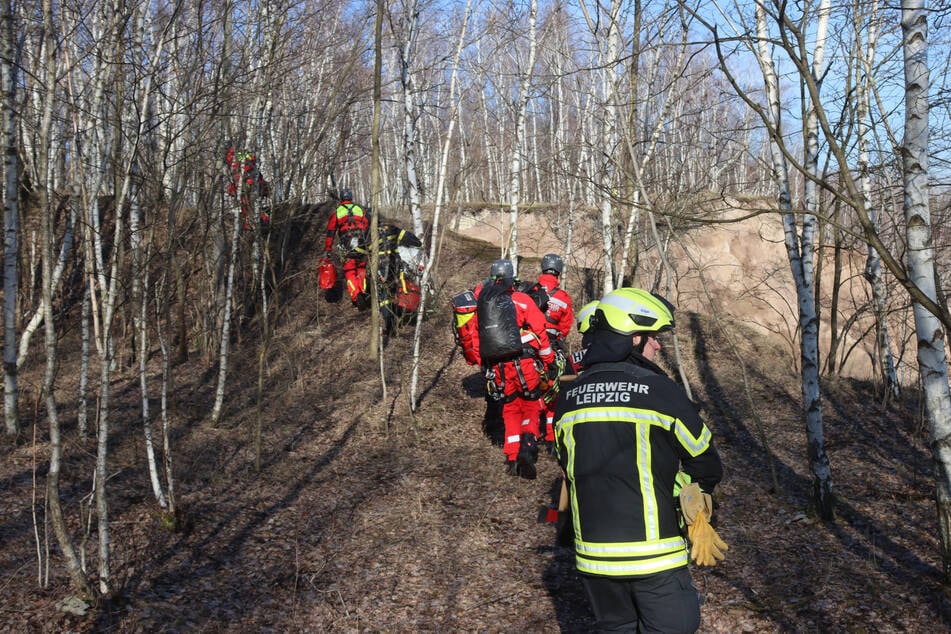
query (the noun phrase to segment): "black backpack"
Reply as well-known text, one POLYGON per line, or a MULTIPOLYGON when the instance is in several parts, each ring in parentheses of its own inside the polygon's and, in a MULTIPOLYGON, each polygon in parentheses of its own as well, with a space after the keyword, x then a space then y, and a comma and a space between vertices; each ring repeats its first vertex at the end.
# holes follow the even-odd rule
POLYGON ((477 304, 477 315, 479 339, 479 351, 483 365, 488 366, 520 357, 522 353, 522 345, 520 328, 517 319, 517 312, 508 287, 500 284, 483 286, 477 304))
POLYGON ((522 281, 516 282, 515 290, 530 296, 543 314, 547 312, 550 296, 544 287, 539 282, 522 281))

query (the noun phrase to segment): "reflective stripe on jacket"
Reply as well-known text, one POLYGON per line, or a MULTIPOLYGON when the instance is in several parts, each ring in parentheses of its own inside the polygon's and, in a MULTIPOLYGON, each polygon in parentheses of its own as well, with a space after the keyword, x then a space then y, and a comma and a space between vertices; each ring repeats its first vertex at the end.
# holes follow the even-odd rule
POLYGON ((334 237, 338 232, 343 233, 354 229, 365 231, 369 228, 369 224, 365 211, 361 206, 351 202, 346 202, 339 205, 329 219, 326 228, 325 247, 325 251, 329 252, 333 244, 334 237))

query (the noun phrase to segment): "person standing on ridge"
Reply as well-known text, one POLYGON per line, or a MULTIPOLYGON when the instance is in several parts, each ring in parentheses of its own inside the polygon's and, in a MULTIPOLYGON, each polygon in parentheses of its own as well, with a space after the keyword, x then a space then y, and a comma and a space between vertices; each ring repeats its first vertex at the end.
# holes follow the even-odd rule
POLYGON ((619 288, 603 296, 591 319, 591 344, 584 356, 582 373, 563 389, 555 407, 556 453, 566 477, 570 499, 576 564, 601 631, 692 633, 700 624, 700 599, 687 567, 691 558, 700 566, 714 566, 728 548, 710 524, 713 508, 711 493, 724 475, 711 433, 682 389, 655 364, 662 334, 674 327, 673 306, 661 296, 636 288, 619 288), (683 521, 691 544, 689 551, 681 530, 683 521))
POLYGON ((326 229, 325 250, 327 258, 331 254, 335 236, 344 254, 343 270, 349 296, 353 305, 361 311, 369 307, 369 295, 366 284, 366 254, 367 236, 369 229, 369 220, 367 211, 361 206, 354 203, 352 189, 342 188, 340 192, 340 203, 328 220, 326 229))
POLYGON ((557 371, 554 354, 547 335, 544 315, 531 297, 515 290, 514 269, 509 260, 495 260, 490 269, 490 279, 477 288, 478 302, 477 313, 481 364, 490 394, 502 403, 502 418, 504 429, 503 451, 506 456, 506 467, 509 474, 533 480, 536 476, 541 389, 542 377, 552 380, 557 371), (501 331, 505 331, 505 340, 510 343, 505 354, 496 357, 494 351, 502 348, 495 343, 501 331))

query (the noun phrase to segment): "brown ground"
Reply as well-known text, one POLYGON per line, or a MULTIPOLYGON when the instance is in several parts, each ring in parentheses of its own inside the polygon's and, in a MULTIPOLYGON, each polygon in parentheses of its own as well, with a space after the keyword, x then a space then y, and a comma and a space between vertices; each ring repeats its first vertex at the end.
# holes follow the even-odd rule
MULTIPOLYGON (((109 483, 116 598, 82 617, 65 614, 56 607, 70 591, 54 548, 49 588, 38 589, 32 506, 34 449, 29 438, 0 442, 0 632, 235 632, 275 631, 366 632, 585 632, 593 621, 568 549, 554 546, 554 527, 537 522, 538 509, 549 502, 559 469, 544 455, 535 482, 504 475, 501 452, 481 432, 483 404, 478 377, 454 349, 448 324, 447 296, 480 280, 496 249, 447 238, 440 268, 438 312, 425 322, 419 410, 409 414, 411 331, 404 331, 385 348, 385 394, 378 364, 365 358, 366 314, 322 298, 314 282, 316 257, 306 256, 283 293, 280 323, 268 356, 261 470, 254 469, 256 329, 249 329, 235 353, 224 423, 216 430, 208 422, 215 382, 197 357, 177 369, 174 457, 179 499, 188 522, 181 533, 164 529, 151 494, 136 411, 137 387, 131 374, 116 376, 109 483)), ((875 385, 845 380, 825 385, 825 436, 839 503, 838 521, 823 524, 808 509, 811 489, 797 383, 786 349, 733 323, 762 430, 753 420, 739 364, 710 319, 684 312, 678 330, 691 387, 701 402, 727 469, 718 493, 720 533, 731 547, 725 562, 713 569, 692 570, 704 597, 701 632, 947 632, 951 609, 941 577, 929 449, 916 394, 909 393, 900 407, 882 408, 875 385)), ((80 508, 90 491, 95 443, 78 439, 68 377, 75 375, 74 359, 63 358, 61 404, 66 443, 62 500, 78 541, 80 508)), ((41 428, 36 449, 36 482, 42 488, 48 447, 41 428)), ((95 567, 95 525, 85 548, 92 571, 95 567)), ((310 252, 321 231, 313 229, 303 243, 310 252)), ((24 373, 24 385, 35 380, 35 368, 24 373)))

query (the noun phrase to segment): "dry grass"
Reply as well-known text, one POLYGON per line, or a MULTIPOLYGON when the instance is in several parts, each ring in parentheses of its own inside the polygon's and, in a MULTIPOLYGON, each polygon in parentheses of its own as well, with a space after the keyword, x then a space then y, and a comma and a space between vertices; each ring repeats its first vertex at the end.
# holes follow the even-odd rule
MULTIPOLYGON (((165 531, 148 487, 132 376, 119 377, 110 463, 114 570, 120 585, 116 598, 84 617, 67 616, 55 607, 69 589, 55 550, 50 588, 38 590, 30 506, 32 447, 4 442, 0 462, 0 623, 0 631, 235 632, 264 631, 378 632, 585 632, 593 623, 569 550, 553 546, 553 527, 536 523, 538 507, 548 503, 558 471, 552 459, 543 458, 535 482, 504 476, 501 451, 481 434, 483 399, 470 393, 473 371, 453 349, 446 310, 448 295, 480 280, 495 250, 447 238, 442 256, 439 312, 426 322, 420 406, 414 417, 409 411, 410 331, 404 331, 386 347, 387 400, 383 400, 377 364, 366 359, 362 334, 369 320, 346 303, 327 304, 306 274, 286 293, 284 318, 275 332, 267 367, 262 469, 255 472, 253 442, 257 350, 251 335, 236 352, 225 417, 218 430, 206 423, 214 388, 197 359, 178 368, 174 453, 180 498, 189 522, 182 533, 165 531)), ((769 465, 733 356, 710 318, 685 312, 678 327, 690 383, 713 430, 726 467, 726 477, 717 494, 720 532, 731 547, 727 560, 715 569, 693 570, 704 595, 702 632, 933 632, 947 630, 948 604, 941 582, 929 453, 914 394, 890 409, 881 408, 874 385, 843 379, 827 386, 824 409, 829 453, 839 502, 838 521, 826 525, 813 517, 798 385, 786 353, 765 337, 734 323, 731 327, 750 375, 755 407, 774 455, 780 490, 772 490, 769 465)), ((78 537, 78 508, 90 490, 94 445, 76 438, 65 379, 62 396, 68 433, 63 502, 78 537)), ((46 447, 40 438, 38 482, 42 487, 46 447)), ((313 270, 317 258, 303 258, 302 270, 313 270)), ((64 358, 63 376, 71 376, 71 360, 64 358)))

